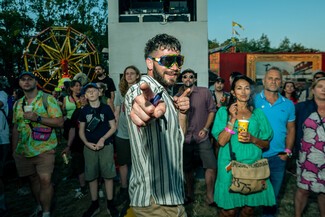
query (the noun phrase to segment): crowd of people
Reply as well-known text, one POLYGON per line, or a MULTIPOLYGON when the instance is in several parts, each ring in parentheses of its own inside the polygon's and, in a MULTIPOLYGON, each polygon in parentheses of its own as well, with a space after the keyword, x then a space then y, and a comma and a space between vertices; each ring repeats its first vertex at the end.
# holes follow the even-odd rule
POLYGON ((146 43, 144 53, 147 74, 142 76, 138 68, 132 65, 126 67, 117 89, 113 81, 105 72, 105 67, 99 65, 95 67, 96 79, 86 85, 77 80, 70 81, 59 97, 55 91, 53 96, 37 89, 37 78, 33 73, 24 71, 18 75, 20 90, 15 90, 15 97, 8 101, 8 94, 4 91, 7 86, 2 82, 0 93, 0 136, 0 216, 10 216, 5 203, 5 195, 2 177, 6 158, 11 147, 19 177, 28 179, 36 204, 35 211, 31 216, 51 216, 51 208, 53 193, 52 176, 55 164, 56 150, 60 142, 66 146, 59 155, 70 158, 71 176, 77 177, 79 184, 74 198, 79 199, 90 193, 90 206, 83 212, 84 217, 94 216, 100 211, 99 192, 103 184, 105 191, 107 213, 112 216, 119 216, 118 206, 125 203, 131 207, 134 216, 187 216, 186 206, 195 200, 194 189, 195 173, 199 167, 203 167, 206 190, 206 205, 218 208, 220 217, 255 216, 255 207, 261 207, 264 216, 277 216, 279 195, 289 161, 296 168, 297 188, 294 201, 296 217, 302 216, 310 194, 316 194, 321 217, 325 216, 325 79, 325 72, 320 71, 313 74, 312 85, 300 94, 297 90, 293 81, 283 81, 282 70, 274 66, 267 70, 263 79, 263 91, 256 93, 254 81, 240 72, 233 72, 229 78, 230 92, 224 90, 225 79, 220 77, 215 80, 213 91, 205 87, 196 87, 197 73, 192 69, 181 70, 184 60, 179 39, 167 34, 157 34, 146 43), (233 155, 239 163, 252 164, 261 159, 267 159, 270 175, 265 181, 265 188, 261 191, 249 194, 238 193, 228 190, 233 181, 231 170, 233 155), (169 95, 180 75, 182 84, 175 96, 169 95), (119 173, 120 189, 114 198, 114 180, 119 173), (241 131, 237 120, 245 120, 249 123, 247 131, 241 131), (10 126, 13 132, 10 139, 10 126))

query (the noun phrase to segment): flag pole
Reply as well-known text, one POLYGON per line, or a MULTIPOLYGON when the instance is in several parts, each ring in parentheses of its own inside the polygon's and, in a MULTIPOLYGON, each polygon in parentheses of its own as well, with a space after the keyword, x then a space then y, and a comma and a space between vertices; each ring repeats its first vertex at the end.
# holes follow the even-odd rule
POLYGON ((232 45, 231 50, 230 48, 231 53, 235 53, 236 49, 236 45, 234 37, 234 30, 235 32, 234 25, 234 21, 232 21, 232 34, 231 41, 232 45))

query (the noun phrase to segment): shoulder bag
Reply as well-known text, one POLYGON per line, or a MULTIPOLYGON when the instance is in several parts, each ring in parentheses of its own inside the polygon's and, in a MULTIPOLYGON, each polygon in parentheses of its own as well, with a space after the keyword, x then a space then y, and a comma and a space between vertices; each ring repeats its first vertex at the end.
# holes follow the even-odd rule
POLYGON ((232 152, 231 139, 229 141, 230 156, 231 158, 231 163, 232 181, 229 190, 230 192, 243 194, 247 195, 265 190, 267 187, 266 179, 270 176, 270 171, 267 159, 261 159, 252 164, 247 164, 236 161, 235 153, 232 152))

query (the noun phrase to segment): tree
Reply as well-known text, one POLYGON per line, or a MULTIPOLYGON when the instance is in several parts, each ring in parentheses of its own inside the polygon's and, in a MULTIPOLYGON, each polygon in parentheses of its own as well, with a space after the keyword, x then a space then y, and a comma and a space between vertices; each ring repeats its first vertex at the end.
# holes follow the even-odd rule
MULTIPOLYGON (((15 78, 24 68, 22 56, 24 49, 27 45, 30 38, 46 28, 53 26, 70 26, 80 32, 88 36, 100 53, 104 47, 108 47, 108 28, 107 24, 108 18, 107 1, 99 0, 94 0, 90 1, 86 0, 2 0, 0 4, 0 74, 15 78)), ((8 79, 11 81, 16 79, 8 79)))
POLYGON ((208 40, 208 49, 211 49, 216 48, 220 46, 216 39, 212 40, 208 40))
POLYGON ((270 46, 271 43, 270 42, 269 38, 263 33, 259 40, 257 41, 257 45, 259 49, 259 52, 265 52, 263 53, 272 52, 272 50, 270 46))
POLYGON ((282 52, 289 52, 291 48, 290 47, 290 41, 286 36, 281 43, 279 45, 278 50, 282 52))
POLYGON ((23 61, 22 56, 23 52, 23 48, 28 40, 28 36, 29 28, 33 28, 33 21, 29 18, 24 16, 18 12, 11 9, 6 11, 0 11, 0 51, 1 49, 0 58, 0 70, 1 74, 7 76, 10 82, 14 80, 15 76, 18 72, 23 70, 23 61))

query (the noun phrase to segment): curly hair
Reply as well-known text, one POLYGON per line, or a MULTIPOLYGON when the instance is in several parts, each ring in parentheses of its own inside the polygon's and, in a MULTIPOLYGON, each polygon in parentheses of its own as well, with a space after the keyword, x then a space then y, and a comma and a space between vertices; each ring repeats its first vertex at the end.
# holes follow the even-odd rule
POLYGON ((181 52, 181 45, 178 39, 173 36, 166 34, 159 34, 155 36, 147 42, 145 47, 144 54, 145 59, 149 58, 148 57, 153 51, 158 50, 162 50, 167 49, 181 52))
POLYGON ((136 66, 132 65, 128 66, 124 69, 123 75, 120 81, 119 85, 119 89, 121 93, 122 96, 124 97, 126 93, 127 92, 129 87, 128 83, 125 78, 126 71, 131 68, 132 69, 135 71, 138 76, 137 80, 136 78, 136 82, 137 84, 140 80, 141 76, 140 71, 136 66))

